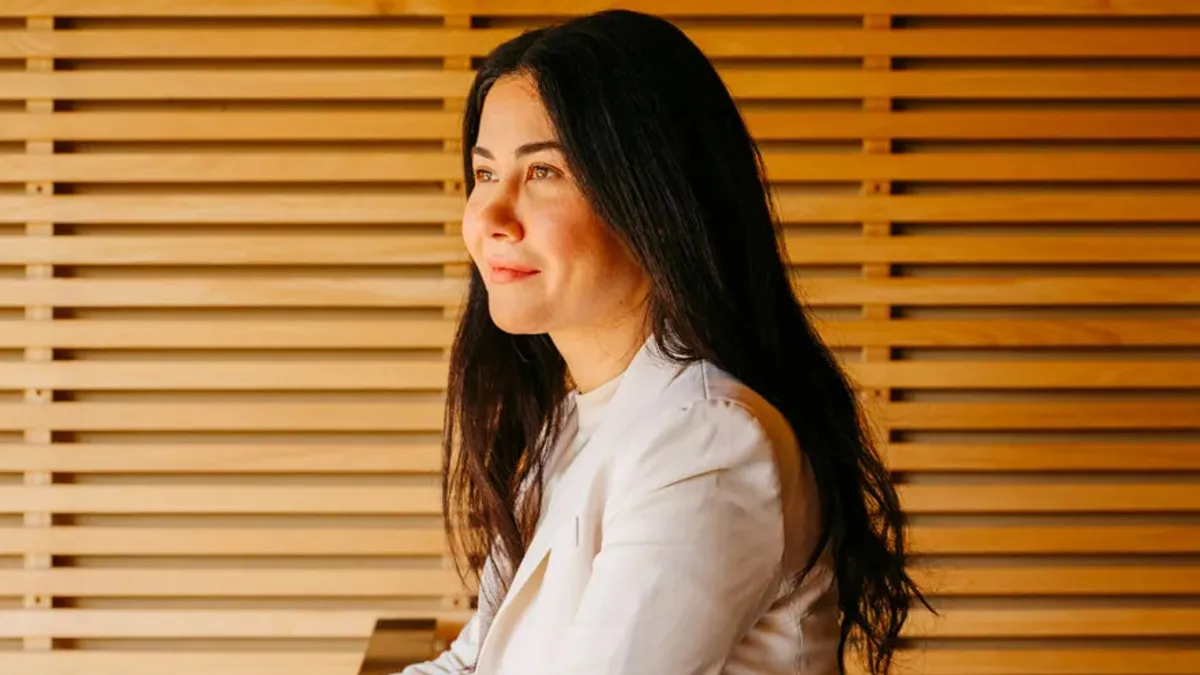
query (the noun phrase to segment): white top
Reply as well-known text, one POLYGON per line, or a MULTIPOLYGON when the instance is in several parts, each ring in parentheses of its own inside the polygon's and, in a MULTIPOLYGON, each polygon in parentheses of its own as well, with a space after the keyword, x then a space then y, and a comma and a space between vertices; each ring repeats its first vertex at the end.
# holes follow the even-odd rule
MULTIPOLYGON (((568 403, 573 406, 563 430, 564 440, 571 435, 570 441, 560 444, 560 453, 550 458, 546 471, 542 510, 538 521, 550 510, 553 497, 553 492, 564 470, 577 457, 600 424, 608 404, 617 390, 622 376, 618 376, 597 388, 582 394, 576 390, 571 392, 568 403)), ((536 628, 540 620, 535 602, 529 612, 521 614, 513 625, 508 647, 501 656, 501 670, 517 667, 517 663, 524 655, 544 649, 546 636, 536 628)))
POLYGON ((545 484, 543 496, 543 514, 548 506, 552 491, 563 471, 577 455, 600 425, 606 407, 619 387, 622 376, 620 375, 586 393, 581 393, 576 389, 569 393, 568 404, 571 410, 563 431, 565 437, 573 436, 570 441, 560 445, 561 451, 556 455, 551 457, 546 468, 545 484))
POLYGON ((499 607, 482 604, 450 646, 434 660, 409 666, 401 675, 463 675, 472 664, 479 675, 836 675, 839 617, 832 555, 827 547, 818 565, 797 589, 788 582, 813 552, 820 532, 821 514, 815 477, 786 417, 757 392, 707 360, 678 364, 664 357, 647 340, 603 406, 590 405, 609 391, 601 389, 586 394, 573 431, 564 431, 545 477, 553 482, 551 501, 499 607))

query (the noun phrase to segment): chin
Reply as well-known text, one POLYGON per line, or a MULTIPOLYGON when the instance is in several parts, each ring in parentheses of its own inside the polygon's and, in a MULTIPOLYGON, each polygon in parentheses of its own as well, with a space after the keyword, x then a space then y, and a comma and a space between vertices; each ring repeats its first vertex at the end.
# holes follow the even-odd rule
POLYGON ((493 322, 500 330, 510 334, 539 334, 547 332, 545 328, 545 322, 527 314, 498 311, 492 310, 491 315, 493 322))

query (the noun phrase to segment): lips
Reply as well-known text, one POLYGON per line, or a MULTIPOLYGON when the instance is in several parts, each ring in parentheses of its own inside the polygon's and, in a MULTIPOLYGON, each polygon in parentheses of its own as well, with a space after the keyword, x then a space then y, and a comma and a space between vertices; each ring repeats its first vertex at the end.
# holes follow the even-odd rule
POLYGON ((489 268, 492 280, 499 283, 504 283, 522 280, 533 276, 539 273, 539 270, 525 266, 507 263, 489 263, 489 268))

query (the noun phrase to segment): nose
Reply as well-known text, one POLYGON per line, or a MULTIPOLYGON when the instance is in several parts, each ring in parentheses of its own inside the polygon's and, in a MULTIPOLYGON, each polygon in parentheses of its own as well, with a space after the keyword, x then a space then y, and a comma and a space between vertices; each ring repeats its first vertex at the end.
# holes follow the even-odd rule
POLYGON ((512 197, 507 190, 496 189, 478 214, 485 234, 488 238, 518 241, 523 238, 523 227, 518 219, 512 197))

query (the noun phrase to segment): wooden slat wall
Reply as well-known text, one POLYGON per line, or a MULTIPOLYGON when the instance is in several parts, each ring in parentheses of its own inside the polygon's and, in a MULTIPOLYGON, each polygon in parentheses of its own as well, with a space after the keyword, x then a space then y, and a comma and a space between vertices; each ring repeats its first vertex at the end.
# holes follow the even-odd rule
MULTIPOLYGON (((462 196, 455 135, 473 58, 527 26, 602 7, 599 2, 302 0, 0 0, 0 673, 7 675, 328 675, 356 673, 377 619, 412 619, 391 651, 414 659, 430 651, 433 625, 455 626, 468 604, 444 563, 437 488, 441 388, 466 257, 456 235, 462 196)), ((718 63, 762 144, 778 193, 798 282, 870 403, 912 519, 919 572, 942 616, 918 612, 909 630, 904 672, 934 675, 1200 675, 1200 42, 1200 4, 1192 0, 748 0, 647 0, 626 5, 674 17, 718 63)))

